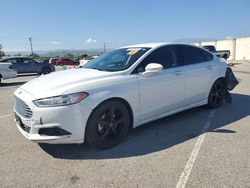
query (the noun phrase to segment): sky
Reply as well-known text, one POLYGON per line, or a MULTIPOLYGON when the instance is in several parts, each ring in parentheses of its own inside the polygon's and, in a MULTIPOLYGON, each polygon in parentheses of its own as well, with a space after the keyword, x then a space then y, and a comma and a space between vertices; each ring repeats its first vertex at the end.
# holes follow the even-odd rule
POLYGON ((34 51, 39 50, 70 49, 81 49, 102 48, 105 42, 108 49, 124 45, 149 42, 165 42, 174 41, 182 39, 198 39, 202 40, 211 39, 222 39, 231 37, 250 36, 250 0, 141 0, 0 0, 0 43, 3 47, 3 51, 27 51, 31 48, 28 38, 32 37, 34 51))

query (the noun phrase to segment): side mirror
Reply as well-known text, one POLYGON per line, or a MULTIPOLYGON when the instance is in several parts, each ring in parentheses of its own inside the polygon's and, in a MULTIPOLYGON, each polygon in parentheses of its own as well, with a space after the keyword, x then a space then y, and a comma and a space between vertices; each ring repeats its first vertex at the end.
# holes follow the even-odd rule
POLYGON ((155 63, 152 63, 148 64, 145 68, 145 72, 142 73, 143 76, 151 76, 152 74, 161 72, 163 70, 163 66, 161 64, 155 63))

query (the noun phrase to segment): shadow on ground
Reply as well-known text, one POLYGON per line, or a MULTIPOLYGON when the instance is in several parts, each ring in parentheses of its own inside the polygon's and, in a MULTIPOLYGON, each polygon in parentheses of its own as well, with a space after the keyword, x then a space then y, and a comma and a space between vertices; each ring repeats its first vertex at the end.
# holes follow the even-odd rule
POLYGON ((27 82, 11 82, 7 83, 3 82, 0 84, 0 88, 4 87, 15 86, 20 86, 26 83, 27 82))
MULTIPOLYGON (((205 122, 206 121, 211 110, 204 107, 199 107, 152 122, 132 130, 125 141, 119 145, 109 150, 99 150, 92 148, 86 144, 54 145, 44 144, 40 144, 40 147, 46 152, 56 158, 69 159, 103 159, 120 158, 144 155, 167 149, 181 143, 196 137, 200 135, 205 122)), ((239 94, 232 94, 233 100, 233 104, 224 104, 221 108, 217 109, 215 115, 212 120, 212 123, 208 131, 212 134, 238 134, 233 130, 227 130, 224 126, 239 120, 249 115, 250 115, 250 96, 239 94)))

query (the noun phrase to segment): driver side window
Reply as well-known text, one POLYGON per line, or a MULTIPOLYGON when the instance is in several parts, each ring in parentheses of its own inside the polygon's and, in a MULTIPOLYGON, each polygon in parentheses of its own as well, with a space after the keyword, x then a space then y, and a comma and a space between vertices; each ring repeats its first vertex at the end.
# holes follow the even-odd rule
POLYGON ((162 65, 163 67, 163 69, 173 68, 179 66, 179 62, 177 52, 177 46, 175 45, 169 45, 171 46, 167 46, 161 47, 157 49, 150 54, 137 66, 133 72, 133 73, 137 73, 144 72, 147 65, 151 63, 157 63, 162 65))
POLYGON ((26 64, 32 64, 34 62, 32 60, 28 59, 23 59, 23 63, 26 64))

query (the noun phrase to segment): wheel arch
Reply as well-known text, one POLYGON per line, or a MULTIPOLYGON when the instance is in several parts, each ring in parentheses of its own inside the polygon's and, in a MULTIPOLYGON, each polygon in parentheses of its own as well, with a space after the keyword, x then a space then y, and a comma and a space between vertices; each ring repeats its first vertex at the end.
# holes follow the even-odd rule
POLYGON ((211 90, 213 86, 216 81, 222 81, 222 82, 226 87, 226 78, 222 76, 221 76, 217 78, 212 82, 211 83, 211 84, 208 91, 207 95, 207 99, 208 98, 211 90))
MULTIPOLYGON (((108 98, 104 100, 97 105, 95 107, 90 114, 88 118, 86 126, 88 125, 89 120, 91 116, 99 106, 106 102, 111 101, 118 101, 124 104, 127 108, 129 112, 130 122, 129 128, 130 130, 133 129, 134 118, 134 114, 131 106, 128 101, 123 98, 119 97, 110 97, 112 98, 108 98)), ((86 139, 86 131, 85 129, 85 134, 84 139, 86 139)))
POLYGON ((213 83, 217 82, 215 81, 220 81, 224 84, 226 84, 226 78, 224 77, 220 77, 216 79, 213 83))
POLYGON ((121 97, 113 97, 106 99, 101 102, 96 106, 92 112, 101 105, 106 102, 111 101, 118 101, 123 103, 127 108, 129 112, 130 118, 130 129, 132 129, 133 128, 134 114, 131 106, 127 100, 121 97))

